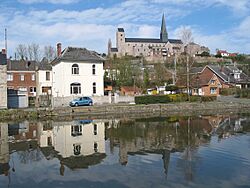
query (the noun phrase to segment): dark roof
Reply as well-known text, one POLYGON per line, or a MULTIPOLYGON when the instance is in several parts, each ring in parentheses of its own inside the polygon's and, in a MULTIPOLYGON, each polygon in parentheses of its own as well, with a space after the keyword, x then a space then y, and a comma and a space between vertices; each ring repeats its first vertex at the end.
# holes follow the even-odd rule
MULTIPOLYGON (((165 43, 167 42, 163 42, 161 39, 145 38, 125 38, 125 42, 134 42, 149 43, 165 43)), ((182 41, 178 39, 168 39, 168 42, 172 43, 181 44, 182 44, 182 41)))
POLYGON ((46 58, 43 58, 41 62, 40 62, 38 66, 38 70, 52 70, 52 66, 48 61, 46 58))
POLYGON ((250 82, 250 78, 244 73, 236 67, 234 66, 224 66, 208 65, 207 67, 211 69, 214 73, 224 81, 226 82, 233 83, 248 83, 250 82), (235 73, 240 73, 240 77, 239 79, 235 79, 234 76, 235 73))
POLYGON ((118 49, 116 48, 111 48, 111 52, 118 52, 118 49))
POLYGON ((118 28, 118 32, 124 32, 124 29, 122 28, 118 28))
POLYGON ((36 65, 38 65, 36 61, 32 61, 20 60, 8 60, 7 63, 7 71, 35 71, 36 69, 36 65))
POLYGON ((2 54, 0 51, 0 65, 6 65, 7 63, 7 61, 6 54, 2 54))
POLYGON ((62 54, 58 57, 57 57, 50 63, 53 65, 61 61, 80 61, 97 62, 103 62, 104 60, 97 52, 88 50, 86 48, 68 47, 67 48, 63 50, 62 54))

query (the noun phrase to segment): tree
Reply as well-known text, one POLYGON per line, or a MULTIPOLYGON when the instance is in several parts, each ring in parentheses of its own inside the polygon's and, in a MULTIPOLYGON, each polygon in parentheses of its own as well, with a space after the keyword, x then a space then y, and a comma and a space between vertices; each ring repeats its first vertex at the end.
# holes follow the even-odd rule
POLYGON ((22 44, 19 44, 16 48, 16 52, 17 56, 18 59, 22 59, 27 58, 27 49, 26 45, 22 44))
POLYGON ((47 61, 52 61, 56 56, 56 51, 54 47, 50 46, 45 46, 44 49, 44 56, 49 60, 47 61))
POLYGON ((28 59, 30 60, 39 61, 40 57, 40 49, 39 44, 33 43, 29 45, 28 46, 28 51, 27 49, 28 53, 28 59))
POLYGON ((179 30, 179 35, 184 45, 186 45, 192 42, 193 42, 192 30, 191 29, 186 27, 182 27, 180 31, 179 30))

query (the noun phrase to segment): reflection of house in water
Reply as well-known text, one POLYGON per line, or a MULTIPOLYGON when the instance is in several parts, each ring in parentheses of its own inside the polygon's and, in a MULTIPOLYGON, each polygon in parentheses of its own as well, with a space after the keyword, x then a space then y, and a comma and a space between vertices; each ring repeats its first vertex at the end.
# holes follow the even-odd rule
POLYGON ((232 134, 246 132, 244 131, 249 131, 250 125, 250 118, 240 118, 237 116, 227 116, 229 117, 225 117, 222 122, 221 122, 216 130, 216 134, 220 135, 219 136, 219 138, 226 138, 232 135, 232 134))
POLYGON ((93 165, 101 162, 101 161, 105 156, 105 129, 104 122, 85 120, 80 121, 66 122, 53 122, 49 127, 47 123, 41 123, 39 126, 39 144, 45 155, 50 153, 45 150, 56 150, 51 153, 57 153, 53 156, 58 158, 64 164, 70 168, 86 168, 90 165, 93 165))
POLYGON ((37 140, 37 123, 35 123, 24 121, 25 122, 9 124, 9 126, 8 135, 11 136, 14 141, 22 141, 33 140, 37 140))
POLYGON ((9 166, 9 158, 10 160, 9 152, 8 135, 8 124, 6 123, 0 123, 0 175, 3 174, 8 175, 8 171, 10 167, 9 166))

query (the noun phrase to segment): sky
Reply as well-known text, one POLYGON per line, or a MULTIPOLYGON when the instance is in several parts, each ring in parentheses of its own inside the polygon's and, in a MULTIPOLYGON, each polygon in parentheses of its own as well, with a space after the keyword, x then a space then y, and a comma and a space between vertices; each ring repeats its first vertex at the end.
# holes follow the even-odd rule
POLYGON ((110 37, 114 48, 116 44, 115 38, 117 27, 124 27, 126 37, 138 37, 159 38, 162 14, 164 13, 169 38, 176 39, 180 38, 180 32, 183 27, 191 29, 195 43, 209 47, 212 53, 217 49, 222 49, 231 52, 236 52, 250 54, 250 0, 0 0, 0 48, 4 48, 4 31, 7 27, 8 49, 8 55, 13 57, 18 44, 28 44, 35 43, 39 44, 41 49, 45 46, 50 45, 55 47, 58 42, 62 43, 62 48, 66 48, 67 46, 82 47, 102 53, 107 53, 107 44, 110 37))

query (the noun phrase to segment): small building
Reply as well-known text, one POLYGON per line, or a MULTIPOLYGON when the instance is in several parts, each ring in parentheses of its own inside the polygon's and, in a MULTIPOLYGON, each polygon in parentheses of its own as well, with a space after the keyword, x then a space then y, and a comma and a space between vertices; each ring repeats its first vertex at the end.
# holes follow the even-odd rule
POLYGON ((7 59, 5 49, 3 49, 1 53, 0 51, 0 97, 1 95, 0 100, 0 109, 6 109, 7 107, 7 59))
POLYGON ((61 51, 61 46, 60 42, 57 46, 57 52, 58 56, 51 62, 53 75, 52 78, 53 79, 52 84, 52 97, 67 97, 90 96, 104 96, 104 71, 103 66, 104 60, 97 52, 88 50, 86 48, 68 47, 61 51))
POLYGON ((193 56, 193 57, 201 55, 202 55, 205 51, 208 55, 210 52, 209 48, 204 46, 200 46, 200 45, 193 42, 192 42, 188 44, 184 47, 184 51, 191 56, 193 56))
POLYGON ((128 86, 122 86, 120 89, 120 94, 126 96, 131 96, 138 95, 142 93, 140 89, 138 87, 128 86))

